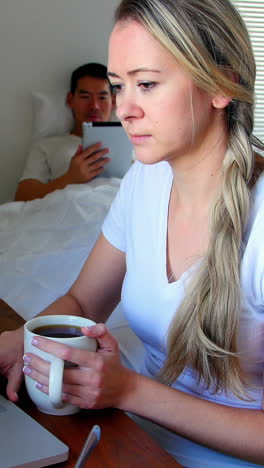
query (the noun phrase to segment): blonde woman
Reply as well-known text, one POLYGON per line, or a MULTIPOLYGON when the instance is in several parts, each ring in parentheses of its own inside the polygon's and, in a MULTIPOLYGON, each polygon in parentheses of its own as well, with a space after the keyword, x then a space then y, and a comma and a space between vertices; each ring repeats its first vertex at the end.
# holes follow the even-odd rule
MULTIPOLYGON (((99 351, 94 355, 39 338, 36 346, 75 362, 81 367, 64 371, 64 399, 85 408, 116 407, 137 415, 137 419, 184 467, 264 466, 263 366, 264 342, 264 254, 263 244, 264 220, 264 184, 262 159, 253 152, 264 147, 252 134, 253 126, 255 65, 247 30, 238 13, 228 0, 123 0, 116 12, 116 23, 110 38, 108 73, 116 94, 117 112, 129 137, 134 144, 137 160, 125 178, 103 226, 101 235, 76 282, 65 296, 49 307, 44 313, 66 313, 86 316, 103 323, 121 298, 129 323, 144 345, 144 362, 139 373, 122 365, 117 342, 103 324, 82 331, 98 339, 99 351)), ((10 333, 1 337, 0 365, 9 378, 8 396, 16 401, 20 375, 18 369, 18 348, 11 348, 10 333)), ((40 391, 47 392, 49 364, 31 354, 24 356, 24 372, 35 380, 40 391)), ((20 329, 11 336, 22 342, 20 329)))

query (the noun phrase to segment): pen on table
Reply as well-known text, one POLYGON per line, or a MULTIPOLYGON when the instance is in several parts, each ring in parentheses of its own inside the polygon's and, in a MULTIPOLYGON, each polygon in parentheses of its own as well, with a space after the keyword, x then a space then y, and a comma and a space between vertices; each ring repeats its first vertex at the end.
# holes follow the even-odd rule
POLYGON ((100 439, 101 435, 101 430, 99 426, 98 425, 94 425, 87 438, 80 454, 74 468, 83 468, 86 461, 88 457, 91 453, 92 451, 97 445, 100 439))

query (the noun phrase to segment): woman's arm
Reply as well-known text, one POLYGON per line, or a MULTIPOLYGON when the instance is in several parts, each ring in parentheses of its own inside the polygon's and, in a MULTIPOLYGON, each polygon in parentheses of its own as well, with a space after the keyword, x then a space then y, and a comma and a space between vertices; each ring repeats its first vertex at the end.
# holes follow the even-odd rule
MULTIPOLYGON (((125 258, 125 254, 114 247, 101 235, 96 243, 79 276, 76 281, 67 294, 53 303, 38 315, 62 314, 73 315, 83 315, 97 322, 104 322, 109 316, 119 301, 122 284, 126 269, 125 258)), ((17 392, 20 386, 22 371, 23 333, 23 327, 12 332, 5 332, 0 337, 0 370, 8 379, 7 393, 9 398, 13 401, 17 401, 17 392)))
POLYGON ((101 233, 78 277, 68 292, 50 305, 38 315, 57 315, 55 314, 84 316, 96 322, 105 322, 119 302, 120 301, 121 289, 126 269, 125 254, 111 245, 101 233))
POLYGON ((78 303, 84 316, 98 322, 105 322, 116 306, 120 301, 121 291, 122 285, 126 270, 126 265, 125 254, 111 245, 102 234, 101 234, 86 262, 77 280, 73 285, 68 294, 75 299, 78 303))
MULTIPOLYGON (((207 401, 172 388, 147 378, 128 371, 131 380, 130 391, 125 393, 119 404, 120 409, 132 412, 150 420, 198 443, 227 454, 261 464, 264 464, 264 443, 263 439, 264 429, 264 410, 244 409, 231 407, 207 401)), ((129 378, 127 377, 127 385, 129 385, 129 378)))

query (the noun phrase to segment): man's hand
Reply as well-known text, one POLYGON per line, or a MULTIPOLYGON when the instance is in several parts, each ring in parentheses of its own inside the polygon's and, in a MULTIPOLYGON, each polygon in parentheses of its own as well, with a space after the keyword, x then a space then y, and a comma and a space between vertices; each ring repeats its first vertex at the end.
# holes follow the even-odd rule
POLYGON ((47 183, 43 183, 36 179, 26 179, 21 181, 18 186, 15 199, 17 201, 28 201, 44 197, 55 190, 62 189, 71 184, 82 184, 88 182, 103 172, 105 166, 111 159, 104 156, 109 152, 109 148, 102 148, 102 143, 98 143, 91 146, 84 151, 83 150, 81 145, 79 146, 77 151, 71 160, 67 172, 55 179, 47 183))
POLYGON ((68 179, 68 184, 76 184, 88 182, 103 172, 106 164, 110 161, 110 158, 104 157, 110 150, 107 148, 101 148, 102 144, 100 142, 89 147, 84 152, 81 145, 79 146, 77 151, 71 160, 69 168, 66 174, 68 179))

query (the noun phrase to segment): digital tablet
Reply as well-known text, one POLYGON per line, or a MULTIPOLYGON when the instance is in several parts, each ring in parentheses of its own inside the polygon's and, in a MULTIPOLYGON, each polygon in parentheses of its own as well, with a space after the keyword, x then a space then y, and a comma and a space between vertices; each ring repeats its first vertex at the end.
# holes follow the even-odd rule
POLYGON ((123 178, 123 177, 130 167, 132 163, 133 145, 129 140, 120 122, 84 122, 82 125, 82 145, 84 149, 100 141, 104 148, 109 148, 109 152, 106 156, 111 158, 111 160, 105 167, 105 171, 100 175, 103 177, 114 177, 123 178))

